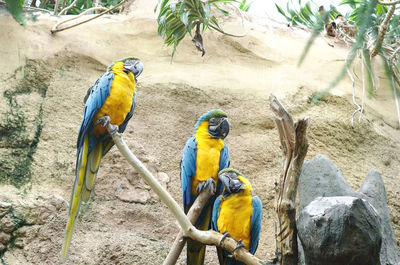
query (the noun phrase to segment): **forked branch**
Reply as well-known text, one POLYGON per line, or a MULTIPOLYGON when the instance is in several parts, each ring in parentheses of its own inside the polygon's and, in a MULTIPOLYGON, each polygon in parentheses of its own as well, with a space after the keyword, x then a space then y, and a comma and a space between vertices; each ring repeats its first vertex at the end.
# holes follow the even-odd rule
MULTIPOLYGON (((209 199, 215 194, 208 189, 204 189, 198 196, 187 214, 189 221, 193 224, 196 222, 200 215, 202 210, 205 206, 209 200, 209 199)), ((181 229, 176 238, 166 259, 164 260, 163 265, 171 265, 175 264, 186 242, 186 238, 184 237, 184 233, 182 229, 181 229)))

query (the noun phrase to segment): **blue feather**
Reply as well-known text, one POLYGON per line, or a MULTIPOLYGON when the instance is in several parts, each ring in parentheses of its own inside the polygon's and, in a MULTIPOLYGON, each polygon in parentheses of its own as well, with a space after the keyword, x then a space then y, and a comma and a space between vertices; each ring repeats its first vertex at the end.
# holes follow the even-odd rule
POLYGON ((262 221, 262 204, 260 199, 258 196, 254 196, 253 198, 252 196, 252 202, 253 212, 251 218, 250 240, 250 245, 249 249, 250 253, 254 254, 256 252, 258 245, 261 227, 262 221))
MULTIPOLYGON (((98 110, 104 105, 106 98, 110 95, 111 85, 114 78, 114 73, 111 72, 107 72, 101 76, 90 89, 90 93, 85 103, 84 113, 79 131, 78 139, 77 144, 77 163, 79 158, 80 153, 84 140, 85 135, 90 132, 93 127, 93 119, 98 110)), ((98 141, 94 135, 89 135, 89 153, 96 143, 98 141)))
POLYGON ((219 232, 217 223, 219 216, 220 212, 221 196, 221 195, 217 197, 214 203, 212 215, 212 224, 211 222, 212 228, 213 230, 219 232))
POLYGON ((191 205, 194 201, 195 197, 191 195, 192 178, 196 173, 196 161, 197 147, 197 143, 194 136, 193 136, 188 139, 184 148, 181 162, 180 167, 181 165, 181 180, 183 199, 183 203, 184 207, 191 205))

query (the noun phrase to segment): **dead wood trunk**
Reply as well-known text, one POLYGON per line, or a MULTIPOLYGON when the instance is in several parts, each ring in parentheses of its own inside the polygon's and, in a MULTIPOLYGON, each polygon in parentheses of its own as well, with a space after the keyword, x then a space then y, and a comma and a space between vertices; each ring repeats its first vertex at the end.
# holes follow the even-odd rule
POLYGON ((282 155, 282 165, 279 183, 276 188, 275 203, 275 218, 276 257, 275 264, 288 265, 297 265, 298 259, 297 232, 296 225, 296 207, 295 202, 298 182, 304 160, 308 147, 308 143, 306 131, 310 121, 310 118, 303 118, 294 123, 291 116, 275 96, 270 95, 270 105, 278 131, 281 145, 282 155))

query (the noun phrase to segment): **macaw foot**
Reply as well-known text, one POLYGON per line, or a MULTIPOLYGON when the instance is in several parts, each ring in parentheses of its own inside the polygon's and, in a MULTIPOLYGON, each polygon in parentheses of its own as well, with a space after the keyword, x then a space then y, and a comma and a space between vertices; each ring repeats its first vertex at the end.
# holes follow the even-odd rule
POLYGON ((229 232, 225 232, 227 233, 224 233, 219 243, 219 247, 221 247, 224 240, 228 237, 230 237, 230 233, 229 232))
POLYGON ((237 249, 241 248, 245 248, 245 246, 243 242, 242 243, 242 239, 241 238, 238 242, 237 246, 236 246, 232 252, 233 254, 237 249))
POLYGON ((207 189, 211 192, 215 194, 216 192, 216 186, 217 186, 215 182, 212 178, 210 178, 205 181, 200 182, 197 186, 196 189, 197 193, 200 194, 203 190, 207 189))
POLYGON ((111 130, 110 135, 113 135, 118 132, 118 126, 111 124, 110 123, 110 117, 108 116, 102 116, 104 117, 100 117, 97 121, 97 124, 101 124, 101 125, 103 128, 109 125, 113 126, 112 127, 112 132, 111 130))

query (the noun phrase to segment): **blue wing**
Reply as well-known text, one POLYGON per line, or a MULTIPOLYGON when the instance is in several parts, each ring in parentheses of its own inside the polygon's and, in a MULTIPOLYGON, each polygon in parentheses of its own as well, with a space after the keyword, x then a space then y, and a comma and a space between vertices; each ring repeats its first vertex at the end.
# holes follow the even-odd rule
POLYGON ((221 195, 217 197, 214 203, 212 214, 212 218, 211 225, 213 230, 219 232, 217 223, 219 216, 220 213, 221 195))
MULTIPOLYGON (((222 169, 228 168, 230 164, 229 153, 228 147, 225 145, 223 149, 221 150, 220 157, 219 171, 224 170, 222 169)), ((217 190, 217 194, 215 195, 219 195, 222 194, 223 190, 223 184, 219 181, 218 180, 217 190)))
POLYGON ((250 240, 250 250, 249 248, 250 253, 254 254, 255 253, 258 246, 260 232, 261 228, 262 220, 262 205, 261 201, 258 196, 254 196, 253 198, 252 196, 252 202, 253 212, 251 218, 250 240))
POLYGON ((85 107, 83 116, 79 132, 77 143, 77 160, 78 160, 81 148, 82 147, 85 135, 90 131, 91 127, 94 127, 92 122, 94 117, 97 112, 104 104, 106 99, 110 94, 111 85, 114 78, 114 73, 110 72, 105 72, 107 73, 103 74, 89 90, 85 98, 85 107))
POLYGON ((187 141, 183 151, 182 159, 180 164, 181 170, 181 182, 183 198, 183 202, 184 208, 189 205, 193 203, 194 199, 191 192, 192 181, 192 177, 195 176, 196 170, 196 162, 197 144, 195 139, 192 135, 187 141))
POLYGON ((124 132, 129 121, 132 117, 133 116, 136 103, 136 93, 134 93, 133 98, 132 105, 130 111, 127 115, 124 121, 119 127, 119 132, 122 133, 124 132))

